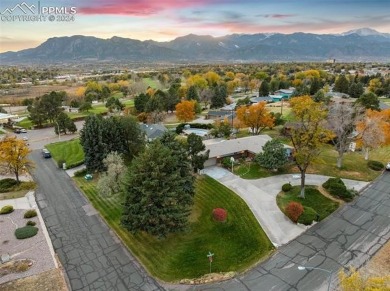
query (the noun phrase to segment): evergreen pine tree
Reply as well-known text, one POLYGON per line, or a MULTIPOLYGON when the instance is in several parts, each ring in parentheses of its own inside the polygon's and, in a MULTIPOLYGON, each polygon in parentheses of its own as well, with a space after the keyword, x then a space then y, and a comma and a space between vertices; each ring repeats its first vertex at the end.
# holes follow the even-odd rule
POLYGON ((270 87, 269 83, 265 80, 261 83, 259 90, 259 95, 260 97, 264 96, 268 96, 269 95, 270 87))

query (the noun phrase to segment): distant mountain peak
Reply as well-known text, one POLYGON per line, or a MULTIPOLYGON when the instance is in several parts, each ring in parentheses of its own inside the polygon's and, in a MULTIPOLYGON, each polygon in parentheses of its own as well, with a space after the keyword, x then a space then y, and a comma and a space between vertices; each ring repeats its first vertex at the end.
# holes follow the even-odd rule
POLYGON ((342 33, 343 36, 352 34, 356 34, 362 36, 380 35, 382 36, 386 34, 377 31, 373 29, 365 27, 366 28, 361 28, 352 30, 342 33))

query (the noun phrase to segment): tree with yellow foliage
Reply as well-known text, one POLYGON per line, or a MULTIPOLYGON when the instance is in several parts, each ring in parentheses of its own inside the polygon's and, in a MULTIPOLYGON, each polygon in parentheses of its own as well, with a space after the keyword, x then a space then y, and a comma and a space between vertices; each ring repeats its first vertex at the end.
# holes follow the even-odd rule
POLYGON ((176 105, 176 116, 178 119, 179 120, 185 122, 192 121, 195 117, 195 104, 196 102, 192 100, 190 101, 186 100, 184 100, 182 101, 176 105))
POLYGON ((274 119, 266 107, 266 102, 259 102, 259 103, 247 106, 241 106, 236 110, 237 118, 242 124, 246 126, 251 128, 251 132, 256 135, 260 133, 263 130, 268 127, 274 127, 274 119))
POLYGON ((28 155, 31 151, 28 147, 25 141, 18 139, 14 136, 7 136, 2 140, 0 142, 0 163, 4 165, 9 171, 15 174, 16 181, 19 183, 20 182, 19 177, 20 173, 24 170, 26 166, 32 166, 32 162, 27 158, 28 155))
POLYGON ((294 160, 301 174, 301 192, 300 197, 305 198, 305 174, 307 169, 314 159, 318 157, 323 144, 327 142, 332 138, 333 134, 332 132, 324 127, 324 122, 327 116, 327 111, 324 104, 315 102, 311 97, 306 95, 307 96, 295 97, 290 100, 290 106, 297 122, 292 127, 289 136, 294 148, 294 160))

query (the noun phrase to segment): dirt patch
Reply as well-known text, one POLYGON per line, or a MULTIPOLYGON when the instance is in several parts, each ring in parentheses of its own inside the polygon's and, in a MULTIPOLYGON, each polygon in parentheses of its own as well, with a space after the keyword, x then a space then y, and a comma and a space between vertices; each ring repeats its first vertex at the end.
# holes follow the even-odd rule
POLYGON ((33 264, 33 261, 26 259, 22 259, 24 260, 16 260, 10 261, 4 264, 1 264, 0 267, 0 276, 4 276, 13 273, 19 273, 27 271, 33 264))
POLYGON ((0 285, 0 290, 5 291, 13 291, 20 290, 27 291, 46 290, 67 291, 68 289, 66 285, 65 281, 59 269, 53 269, 36 275, 25 278, 19 279, 9 282, 0 285))
POLYGON ((232 278, 237 274, 234 272, 229 272, 225 273, 213 273, 205 275, 199 278, 193 279, 184 279, 180 281, 180 284, 188 284, 192 285, 197 284, 204 284, 213 282, 217 282, 227 280, 232 278))
POLYGON ((388 241, 375 255, 370 261, 364 268, 364 269, 369 275, 374 276, 390 276, 390 241, 388 241))

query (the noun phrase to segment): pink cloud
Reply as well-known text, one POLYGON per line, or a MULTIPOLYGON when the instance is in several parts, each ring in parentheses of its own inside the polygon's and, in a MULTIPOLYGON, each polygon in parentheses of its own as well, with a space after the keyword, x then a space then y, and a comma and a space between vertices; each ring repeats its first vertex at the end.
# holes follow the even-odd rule
POLYGON ((296 15, 292 14, 265 14, 267 15, 263 15, 263 17, 268 18, 272 18, 281 19, 286 18, 293 17, 296 15))
POLYGON ((207 4, 208 0, 191 0, 187 1, 165 0, 156 1, 144 0, 134 0, 130 1, 126 0, 117 0, 105 1, 102 0, 95 2, 89 6, 83 6, 78 9, 82 14, 98 14, 123 15, 144 16, 156 14, 160 11, 168 9, 174 9, 197 6, 207 4))

